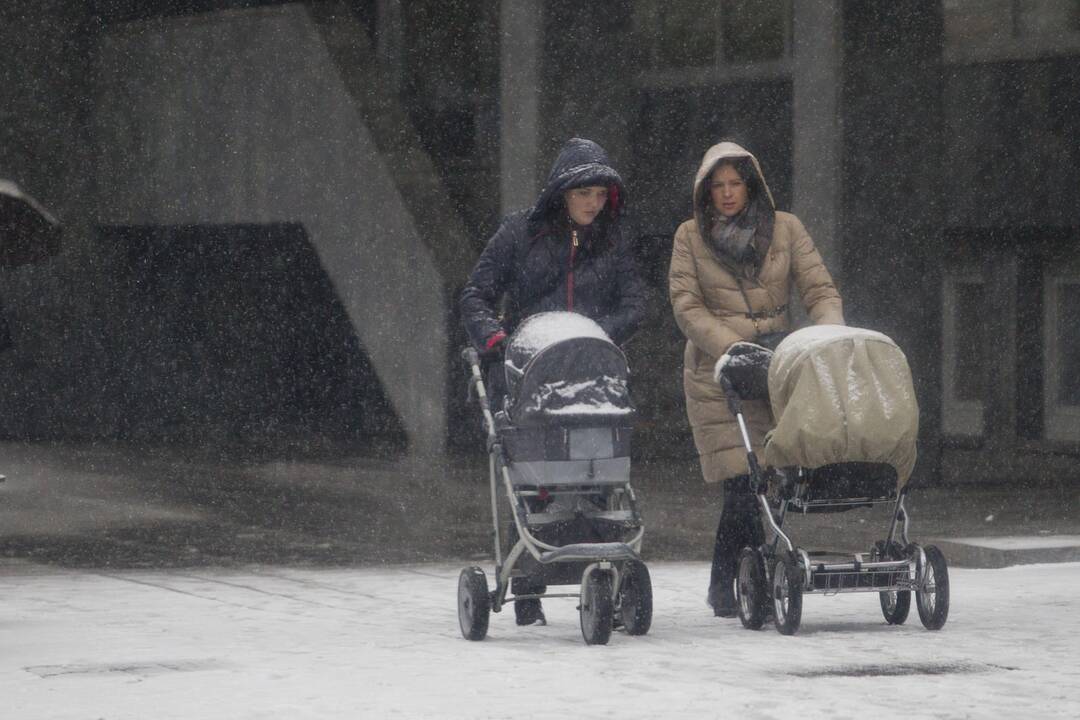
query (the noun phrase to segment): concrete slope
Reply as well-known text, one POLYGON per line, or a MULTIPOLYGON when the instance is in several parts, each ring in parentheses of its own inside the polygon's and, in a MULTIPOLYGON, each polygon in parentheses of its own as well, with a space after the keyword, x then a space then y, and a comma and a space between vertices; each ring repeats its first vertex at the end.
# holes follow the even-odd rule
POLYGON ((419 135, 377 60, 375 50, 363 27, 345 2, 324 1, 310 4, 309 11, 340 74, 341 80, 381 154, 403 200, 410 209, 416 228, 451 288, 466 278, 481 248, 477 240, 468 236, 456 211, 447 198, 446 187, 432 159, 424 149, 419 135))
POLYGON ((130 24, 104 37, 98 52, 98 92, 95 125, 99 163, 97 170, 97 223, 161 225, 302 222, 408 435, 411 453, 425 457, 441 455, 445 439, 446 300, 438 264, 424 241, 395 182, 391 166, 381 152, 340 75, 315 22, 302 6, 293 5, 130 24))

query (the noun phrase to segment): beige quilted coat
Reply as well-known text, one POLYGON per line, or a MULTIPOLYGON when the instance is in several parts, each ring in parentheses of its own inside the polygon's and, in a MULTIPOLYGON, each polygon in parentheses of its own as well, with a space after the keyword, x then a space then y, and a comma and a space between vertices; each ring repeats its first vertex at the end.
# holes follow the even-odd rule
MULTIPOLYGON (((748 157, 758 175, 770 206, 776 207, 755 157, 737 144, 724 142, 708 149, 696 174, 693 189, 695 217, 683 223, 676 232, 669 275, 669 291, 675 319, 686 338, 683 376, 688 415, 706 482, 715 482, 747 472, 746 456, 737 423, 729 411, 723 393, 712 377, 715 363, 733 343, 742 340, 752 341, 761 334, 790 330, 789 312, 782 311, 795 289, 813 324, 844 324, 841 299, 817 249, 799 219, 790 213, 776 211, 772 242, 755 240, 759 257, 765 257, 759 265, 740 267, 730 257, 718 255, 703 239, 704 207, 709 197, 705 182, 720 161, 729 157, 748 157)), ((760 458, 763 437, 773 424, 767 401, 750 401, 742 405, 754 447, 760 458)))

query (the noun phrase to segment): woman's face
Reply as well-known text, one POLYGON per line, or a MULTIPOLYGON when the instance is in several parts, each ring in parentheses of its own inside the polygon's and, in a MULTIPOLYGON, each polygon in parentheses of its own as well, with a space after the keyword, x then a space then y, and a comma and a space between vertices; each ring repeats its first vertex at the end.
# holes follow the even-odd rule
POLYGON ((609 192, 607 187, 601 186, 588 186, 570 189, 564 193, 564 200, 571 220, 577 224, 583 226, 591 224, 603 209, 606 204, 609 192))
POLYGON ((734 167, 728 164, 724 164, 714 170, 710 178, 710 192, 715 209, 726 217, 733 217, 737 215, 746 207, 748 200, 748 187, 734 167))

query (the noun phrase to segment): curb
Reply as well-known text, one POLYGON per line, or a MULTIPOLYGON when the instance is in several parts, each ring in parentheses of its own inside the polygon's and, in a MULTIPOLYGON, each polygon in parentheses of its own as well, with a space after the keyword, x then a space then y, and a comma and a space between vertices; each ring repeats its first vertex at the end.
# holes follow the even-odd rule
POLYGON ((943 552, 950 566, 989 569, 1029 564, 1075 562, 1080 562, 1080 536, 1016 536, 996 537, 940 538, 927 539, 923 545, 934 544, 943 552))

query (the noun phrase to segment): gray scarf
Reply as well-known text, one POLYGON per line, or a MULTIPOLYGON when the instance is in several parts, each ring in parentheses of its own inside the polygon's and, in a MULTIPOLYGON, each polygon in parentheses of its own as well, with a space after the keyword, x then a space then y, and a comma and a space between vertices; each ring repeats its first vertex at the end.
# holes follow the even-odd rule
POLYGON ((753 252, 752 243, 758 224, 758 210, 756 202, 750 202, 738 215, 729 218, 710 208, 712 222, 710 232, 710 239, 714 250, 735 260, 740 263, 753 260, 753 252))

